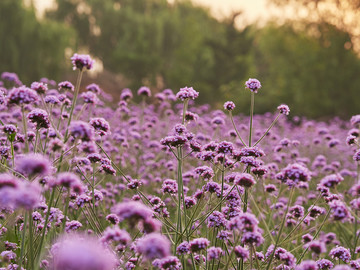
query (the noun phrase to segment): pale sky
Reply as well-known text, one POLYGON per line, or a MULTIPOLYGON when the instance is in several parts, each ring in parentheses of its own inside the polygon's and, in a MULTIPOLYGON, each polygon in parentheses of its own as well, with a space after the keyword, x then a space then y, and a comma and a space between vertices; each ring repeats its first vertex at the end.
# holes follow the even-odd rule
MULTIPOLYGON (((269 16, 275 14, 274 9, 270 9, 266 4, 267 0, 192 0, 193 3, 201 5, 207 7, 209 7, 213 15, 218 18, 222 18, 232 14, 232 12, 241 10, 244 12, 245 22, 251 23, 252 22, 265 19, 271 17, 269 16)), ((39 8, 41 13, 44 8, 50 8, 53 4, 53 0, 32 0, 39 8)), ((24 0, 27 1, 32 1, 30 0, 24 0)), ((171 0, 168 1, 171 2, 171 0)))

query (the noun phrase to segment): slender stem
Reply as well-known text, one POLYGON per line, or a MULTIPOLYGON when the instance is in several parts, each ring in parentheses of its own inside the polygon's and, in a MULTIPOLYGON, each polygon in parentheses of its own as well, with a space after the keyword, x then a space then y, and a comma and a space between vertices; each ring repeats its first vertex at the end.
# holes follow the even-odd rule
POLYGON ((230 118, 235 131, 242 144, 246 147, 247 147, 247 145, 244 141, 240 135, 238 130, 237 129, 234 121, 233 116, 231 111, 229 111, 230 118))
POLYGON ((46 231, 49 219, 50 211, 54 200, 55 194, 55 188, 53 188, 51 193, 50 198, 48 205, 48 207, 45 218, 44 227, 43 229, 41 238, 39 246, 39 259, 41 254, 46 231))
POLYGON ((272 261, 274 257, 274 255, 278 246, 282 231, 284 227, 285 222, 287 213, 288 213, 294 191, 294 187, 291 187, 289 201, 288 199, 287 209, 284 215, 279 232, 278 233, 277 239, 275 244, 274 249, 270 257, 269 263, 268 264, 266 270, 269 270, 271 266, 272 261))
POLYGON ((275 125, 279 118, 281 114, 279 113, 277 116, 266 131, 265 132, 261 138, 254 144, 254 146, 258 145, 269 132, 274 125, 275 125))
POLYGON ((26 211, 25 215, 25 219, 24 219, 22 235, 21 240, 21 246, 19 262, 19 269, 23 269, 21 268, 23 261, 24 250, 25 240, 25 235, 28 217, 28 213, 26 211))
POLYGON ((27 153, 29 151, 29 147, 27 133, 27 124, 25 116, 25 110, 24 105, 21 105, 22 118, 24 133, 25 139, 24 137, 25 143, 25 152, 27 153))
POLYGON ((38 152, 37 151, 37 143, 39 135, 39 128, 36 128, 35 145, 34 143, 34 153, 38 152))
POLYGON ((249 147, 251 147, 252 137, 253 120, 254 106, 254 92, 251 91, 251 101, 250 112, 250 116, 249 133, 249 147))
POLYGON ((32 213, 31 209, 28 213, 29 217, 29 242, 28 246, 30 251, 30 261, 29 259, 30 267, 28 268, 33 269, 34 269, 34 252, 33 247, 34 249, 33 232, 33 224, 32 213))
POLYGON ((83 70, 79 70, 79 71, 78 75, 75 89, 74 96, 71 107, 70 111, 70 115, 69 115, 67 127, 64 137, 64 141, 65 143, 68 139, 68 129, 72 119, 74 108, 75 108, 78 95, 80 88, 81 81, 83 73, 83 70))
MULTIPOLYGON (((323 221, 319 228, 318 229, 313 238, 314 241, 320 232, 322 228, 325 223, 325 222, 329 216, 331 212, 330 209, 329 209, 326 216, 323 221)), ((297 265, 300 264, 300 263, 307 251, 309 247, 307 247, 301 255, 297 262, 297 265)))
POLYGON ((95 211, 95 196, 94 192, 95 186, 95 163, 93 163, 93 170, 92 185, 92 194, 93 208, 95 211))
POLYGON ((182 121, 183 126, 185 123, 185 119, 186 113, 188 106, 189 99, 185 99, 184 102, 183 110, 182 121))
POLYGON ((68 189, 68 191, 65 201, 65 206, 64 217, 62 225, 62 231, 64 231, 66 223, 66 219, 67 217, 69 204, 70 196, 70 189, 68 189))

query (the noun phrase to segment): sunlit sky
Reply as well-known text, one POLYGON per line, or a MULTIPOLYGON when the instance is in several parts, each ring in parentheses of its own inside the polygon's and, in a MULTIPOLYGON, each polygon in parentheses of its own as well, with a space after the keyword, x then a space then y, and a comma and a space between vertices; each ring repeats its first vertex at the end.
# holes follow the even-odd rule
MULTIPOLYGON (((269 18, 269 15, 275 15, 275 9, 271 9, 267 4, 267 0, 192 0, 192 2, 198 5, 204 6, 209 8, 214 16, 221 19, 231 14, 236 11, 243 11, 244 18, 245 22, 250 23, 256 21, 262 21, 265 19, 269 18)), ((52 0, 33 0, 33 1, 39 9, 40 15, 44 9, 53 7, 54 1, 52 0)), ((170 3, 173 0, 169 0, 170 3)))

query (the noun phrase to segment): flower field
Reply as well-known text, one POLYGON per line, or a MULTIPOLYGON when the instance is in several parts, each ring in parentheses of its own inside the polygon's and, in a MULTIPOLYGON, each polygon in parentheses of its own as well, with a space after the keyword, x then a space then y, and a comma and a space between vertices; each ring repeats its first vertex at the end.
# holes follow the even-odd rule
POLYGON ((0 100, 0 157, 0 269, 108 270, 115 269, 267 269, 288 269, 305 270, 328 269, 360 269, 359 213, 360 207, 360 154, 358 141, 360 122, 360 114, 347 121, 336 118, 326 122, 321 122, 298 117, 290 117, 290 108, 282 103, 272 112, 256 116, 256 97, 266 90, 257 79, 249 79, 239 91, 247 91, 249 95, 249 107, 236 109, 236 101, 224 101, 224 110, 214 110, 207 105, 196 105, 196 99, 202 92, 186 86, 178 91, 168 89, 155 93, 145 86, 135 91, 123 88, 116 105, 97 84, 81 85, 82 75, 93 67, 93 60, 87 55, 75 54, 71 59, 78 78, 76 82, 55 82, 45 78, 28 86, 23 85, 16 74, 5 72, 1 75, 0 100))

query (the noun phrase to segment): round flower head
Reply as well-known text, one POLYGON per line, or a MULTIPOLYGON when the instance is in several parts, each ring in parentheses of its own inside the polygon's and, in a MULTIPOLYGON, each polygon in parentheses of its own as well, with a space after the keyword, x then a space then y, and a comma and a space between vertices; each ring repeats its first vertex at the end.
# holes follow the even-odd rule
POLYGON ((100 101, 99 100, 97 96, 96 93, 95 93, 91 91, 88 91, 81 94, 82 99, 83 97, 84 103, 92 104, 96 104, 100 101))
POLYGON ((234 252, 236 256, 237 257, 243 259, 245 262, 249 257, 249 250, 241 246, 237 246, 234 248, 234 252))
POLYGON ((26 176, 31 177, 37 175, 44 176, 50 174, 51 172, 52 165, 48 158, 40 154, 28 154, 23 156, 16 159, 15 164, 15 170, 26 176))
POLYGON ((33 109, 27 116, 30 122, 34 123, 36 125, 36 129, 44 128, 47 129, 50 127, 50 123, 49 118, 47 112, 41 109, 35 108, 37 109, 33 109))
POLYGON ((194 87, 183 87, 185 88, 180 88, 180 91, 176 94, 176 98, 177 98, 183 101, 187 99, 194 99, 198 97, 199 96, 199 92, 196 91, 192 88, 194 87))
POLYGON ((191 251, 192 252, 197 252, 207 248, 210 243, 210 241, 208 239, 204 238, 197 238, 189 242, 189 248, 191 251))
POLYGON ((101 94, 102 91, 100 87, 98 87, 100 86, 94 83, 93 83, 89 85, 85 88, 89 91, 91 91, 98 95, 101 94))
POLYGON ((19 76, 15 73, 7 72, 3 72, 1 75, 1 79, 4 79, 2 80, 12 82, 18 85, 21 85, 22 84, 18 77, 19 76))
POLYGON ((103 118, 93 118, 90 120, 90 124, 100 136, 103 136, 109 133, 110 131, 110 126, 108 122, 103 118))
POLYGON ((74 91, 74 86, 71 82, 67 81, 62 81, 64 82, 60 82, 58 85, 58 89, 61 90, 67 90, 74 91))
POLYGON ((144 86, 140 87, 137 93, 139 96, 144 96, 149 97, 151 96, 151 92, 149 88, 144 86))
POLYGON ((353 117, 352 115, 350 122, 352 126, 357 127, 358 127, 358 126, 360 123, 360 115, 354 115, 353 117))
POLYGON ((93 129, 90 124, 87 123, 82 121, 73 121, 70 125, 69 127, 70 133, 74 138, 80 139, 84 141, 91 141, 93 138, 93 129))
POLYGON ((111 251, 103 246, 97 239, 83 235, 71 234, 68 236, 63 236, 52 246, 51 251, 52 258, 51 263, 51 269, 58 270, 68 269, 87 270, 113 270, 117 261, 115 254, 111 251))
POLYGON ((224 103, 224 109, 230 111, 234 110, 235 109, 235 105, 234 102, 230 101, 228 101, 224 103))
POLYGON ((316 262, 312 260, 306 260, 300 263, 300 264, 296 266, 295 270, 318 270, 318 266, 316 262))
POLYGON ((35 90, 37 93, 41 95, 41 94, 45 94, 45 93, 48 89, 48 88, 47 84, 40 82, 33 82, 31 85, 31 89, 35 90))
POLYGON ((8 97, 8 104, 14 104, 18 105, 34 103, 38 101, 38 94, 33 90, 29 88, 24 86, 21 86, 17 88, 14 88, 9 92, 8 97))
POLYGON ((4 125, 3 128, 3 132, 9 135, 13 134, 17 132, 17 127, 11 124, 7 124, 9 125, 4 125))
POLYGON ((257 79, 253 79, 251 77, 247 82, 246 80, 245 86, 246 88, 251 90, 252 92, 257 93, 257 90, 261 88, 261 83, 257 79))
POLYGON ((144 236, 145 237, 139 239, 136 244, 136 251, 141 254, 142 254, 145 260, 153 260, 157 258, 162 258, 166 257, 170 255, 170 250, 171 244, 167 237, 163 236, 162 234, 156 233, 151 233, 144 236))
POLYGON ((81 54, 77 54, 75 53, 71 58, 71 59, 73 66, 73 70, 80 69, 78 70, 83 70, 83 68, 85 68, 89 70, 92 69, 94 62, 89 55, 81 54))
POLYGON ((280 105, 276 108, 279 110, 280 114, 289 115, 290 111, 289 107, 287 105, 283 104, 281 105, 280 105))

